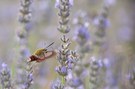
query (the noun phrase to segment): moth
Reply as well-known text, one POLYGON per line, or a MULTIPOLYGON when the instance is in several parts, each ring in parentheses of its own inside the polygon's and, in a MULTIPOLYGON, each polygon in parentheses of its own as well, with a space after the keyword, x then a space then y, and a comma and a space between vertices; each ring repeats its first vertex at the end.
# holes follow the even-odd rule
POLYGON ((47 59, 54 57, 56 54, 56 52, 54 50, 50 51, 47 50, 47 48, 54 44, 54 42, 50 44, 47 46, 48 47, 37 49, 29 58, 29 62, 33 62, 34 61, 38 62, 42 62, 47 59))

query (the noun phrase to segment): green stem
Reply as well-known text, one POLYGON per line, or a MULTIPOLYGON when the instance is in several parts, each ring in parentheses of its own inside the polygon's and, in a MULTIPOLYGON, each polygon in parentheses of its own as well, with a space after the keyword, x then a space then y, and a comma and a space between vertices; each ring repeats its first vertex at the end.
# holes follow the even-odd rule
POLYGON ((65 79, 63 75, 62 77, 62 83, 64 86, 65 83, 65 79))

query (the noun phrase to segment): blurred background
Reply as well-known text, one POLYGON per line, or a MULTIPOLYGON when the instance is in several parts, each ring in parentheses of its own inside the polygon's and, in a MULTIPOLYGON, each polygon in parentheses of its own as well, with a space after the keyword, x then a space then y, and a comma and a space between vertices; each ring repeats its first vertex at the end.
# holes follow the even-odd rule
MULTIPOLYGON (((135 67, 135 55, 134 57, 135 49, 135 0, 107 0, 110 2, 111 6, 109 9, 109 16, 108 16, 110 23, 106 33, 107 39, 108 47, 105 53, 106 57, 110 60, 111 64, 111 70, 113 75, 112 77, 115 81, 111 82, 112 86, 116 86, 115 87, 111 89, 129 89, 129 85, 127 77, 129 72, 132 71, 133 67, 135 67)), ((58 21, 58 10, 55 6, 55 0, 33 0, 32 7, 31 5, 32 13, 32 20, 28 27, 31 28, 28 41, 28 46, 30 50, 30 53, 32 53, 38 48, 44 47, 52 42, 56 42, 55 43, 50 50, 58 48, 60 45, 60 38, 62 35, 57 31, 58 21)), ((8 65, 11 70, 11 73, 13 73, 12 69, 14 69, 15 61, 19 60, 15 57, 18 55, 18 44, 16 36, 16 33, 19 28, 18 16, 20 5, 20 4, 19 0, 0 0, 0 63, 4 62, 8 65)), ((75 16, 76 13, 81 10, 82 11, 86 12, 90 18, 100 11, 102 7, 103 3, 103 0, 74 0, 74 5, 71 10, 70 20, 71 30, 69 34, 68 34, 71 41, 72 42, 71 49, 73 49, 76 47, 76 43, 71 39, 74 37, 75 28, 74 30, 73 20, 75 16)), ((39 89, 50 89, 50 83, 56 78, 57 74, 54 70, 55 68, 58 64, 56 58, 51 58, 53 59, 48 60, 45 62, 38 65, 40 71, 40 68, 42 68, 40 72, 41 72, 40 76, 36 77, 34 81, 36 83, 35 86, 37 87, 41 86, 40 87, 39 89), (38 86, 36 86, 37 83, 38 86)), ((36 89, 38 88, 33 88, 36 89)))

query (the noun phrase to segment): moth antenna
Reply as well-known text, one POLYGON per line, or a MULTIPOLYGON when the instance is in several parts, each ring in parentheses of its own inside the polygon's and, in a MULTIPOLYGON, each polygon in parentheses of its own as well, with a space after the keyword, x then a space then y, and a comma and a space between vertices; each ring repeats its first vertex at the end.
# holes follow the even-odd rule
POLYGON ((53 42, 50 44, 45 48, 47 48, 54 44, 54 42, 53 42))

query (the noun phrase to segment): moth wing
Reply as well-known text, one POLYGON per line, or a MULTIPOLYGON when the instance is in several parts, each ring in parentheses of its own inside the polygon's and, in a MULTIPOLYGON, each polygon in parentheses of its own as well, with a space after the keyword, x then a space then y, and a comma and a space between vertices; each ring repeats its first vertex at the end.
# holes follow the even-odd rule
POLYGON ((41 62, 47 59, 52 57, 53 56, 53 52, 49 51, 47 52, 45 52, 44 55, 40 55, 38 60, 35 61, 40 62, 41 62))
POLYGON ((45 54, 45 58, 51 58, 53 55, 53 51, 47 51, 45 54))

